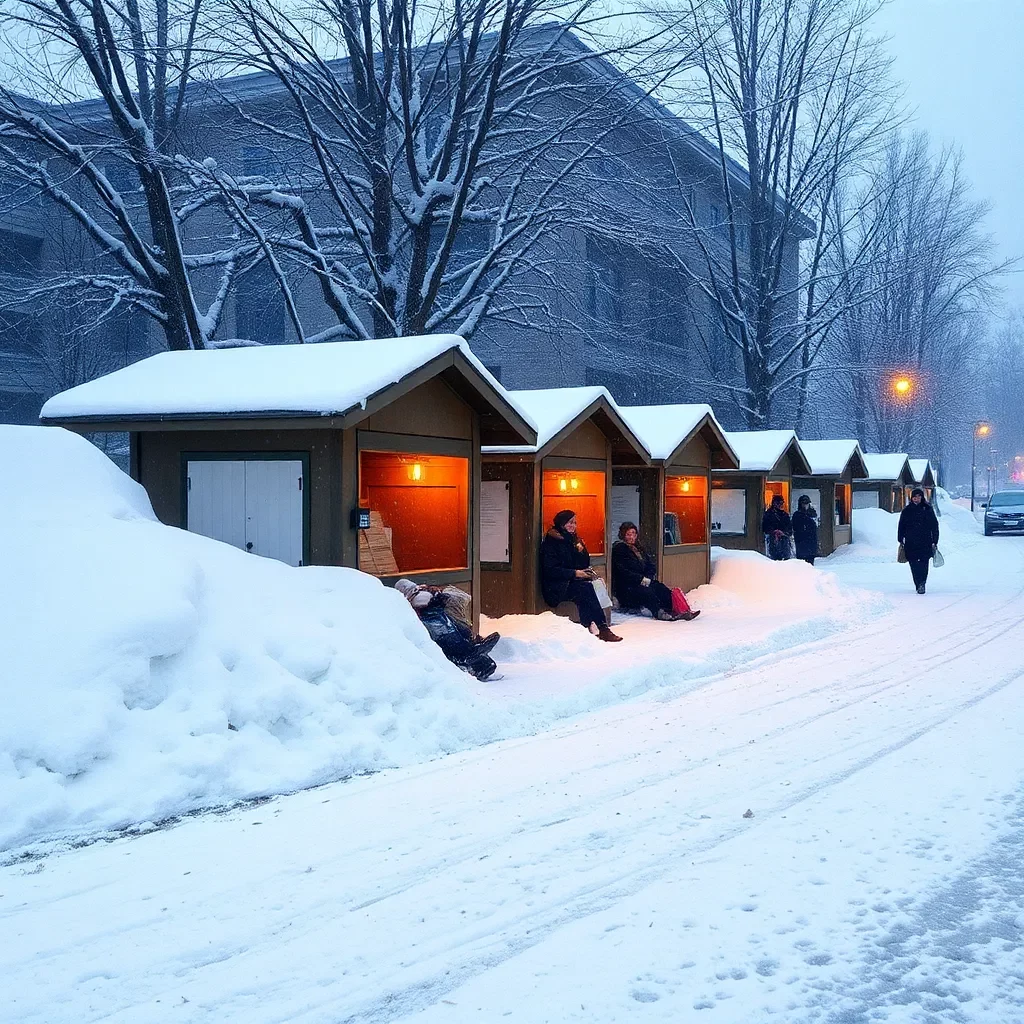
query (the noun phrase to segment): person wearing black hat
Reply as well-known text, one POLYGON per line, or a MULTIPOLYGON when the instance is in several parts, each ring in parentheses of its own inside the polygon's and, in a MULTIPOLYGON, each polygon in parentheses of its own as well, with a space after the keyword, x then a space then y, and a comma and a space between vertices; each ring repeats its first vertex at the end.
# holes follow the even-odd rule
POLYGON ((573 510, 565 509, 555 515, 552 529, 548 531, 541 544, 541 584, 543 596, 548 605, 555 607, 564 601, 571 600, 576 604, 581 624, 600 639, 609 642, 619 642, 622 638, 611 631, 593 585, 597 575, 590 566, 590 556, 582 539, 578 536, 576 515, 573 510))
POLYGON ((793 533, 793 526, 789 515, 785 509, 785 502, 783 496, 779 494, 775 494, 772 499, 770 507, 765 511, 762 521, 762 532, 765 537, 767 554, 773 560, 785 560, 791 558, 791 540, 793 533))
POLYGON ((818 523, 817 512, 813 507, 809 496, 803 493, 798 500, 798 508, 792 517, 792 527, 796 557, 813 565, 818 552, 818 523))
POLYGON ((932 506, 925 501, 924 491, 918 486, 912 491, 910 503, 901 511, 898 527, 898 540, 903 549, 911 570, 914 583, 918 594, 925 594, 930 560, 933 556, 939 540, 939 524, 932 506))

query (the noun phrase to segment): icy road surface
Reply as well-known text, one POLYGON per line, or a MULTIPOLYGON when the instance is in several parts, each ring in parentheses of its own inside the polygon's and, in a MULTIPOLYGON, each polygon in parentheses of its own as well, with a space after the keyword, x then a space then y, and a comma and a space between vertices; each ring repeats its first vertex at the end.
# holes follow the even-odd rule
POLYGON ((911 593, 906 567, 867 561, 829 562, 845 581, 886 591, 893 610, 871 623, 708 679, 684 695, 652 696, 589 714, 549 731, 217 816, 200 817, 168 830, 0 868, 0 1019, 25 1024, 108 1022, 291 1022, 305 1024, 692 1021, 712 1023, 1024 1022, 1024 538, 979 538, 933 574, 927 597, 911 593))

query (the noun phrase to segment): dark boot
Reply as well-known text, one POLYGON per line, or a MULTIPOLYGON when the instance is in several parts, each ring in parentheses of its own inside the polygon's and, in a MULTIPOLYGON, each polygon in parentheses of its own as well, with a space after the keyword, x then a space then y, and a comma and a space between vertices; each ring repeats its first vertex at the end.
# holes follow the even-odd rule
POLYGON ((661 621, 675 621, 679 616, 674 615, 674 614, 663 609, 659 609, 656 615, 656 618, 661 621))
POLYGON ((918 594, 923 595, 926 593, 926 587, 924 583, 922 583, 917 586, 916 590, 918 594))
POLYGON ((475 653, 488 656, 500 639, 500 633, 494 632, 485 637, 477 637, 475 640, 475 653))
POLYGON ((685 621, 690 621, 700 615, 700 610, 692 610, 676 615, 675 618, 685 621))
POLYGON ((599 628, 598 639, 608 642, 620 642, 623 638, 615 633, 609 628, 606 625, 599 628))

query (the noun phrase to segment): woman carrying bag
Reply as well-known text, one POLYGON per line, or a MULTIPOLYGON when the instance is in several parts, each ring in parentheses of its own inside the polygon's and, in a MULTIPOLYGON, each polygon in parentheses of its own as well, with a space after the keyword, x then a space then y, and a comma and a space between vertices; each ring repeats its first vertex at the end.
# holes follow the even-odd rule
POLYGON ((915 488, 912 492, 910 503, 901 511, 898 527, 898 539, 901 549, 901 554, 910 565, 913 579, 918 594, 925 594, 930 560, 936 554, 939 537, 939 524, 933 508, 925 500, 922 488, 915 488))

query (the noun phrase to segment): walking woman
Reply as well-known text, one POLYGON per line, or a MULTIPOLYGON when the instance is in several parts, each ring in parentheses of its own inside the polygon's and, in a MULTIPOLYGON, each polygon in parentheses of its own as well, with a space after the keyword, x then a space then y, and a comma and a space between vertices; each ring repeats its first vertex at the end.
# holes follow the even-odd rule
POLYGON ((618 599, 621 609, 628 610, 649 609, 654 617, 663 621, 690 620, 698 615, 699 611, 673 612, 673 592, 656 578, 656 562, 640 543, 637 525, 628 521, 620 524, 619 537, 612 550, 612 579, 614 596, 618 599))
POLYGON ((552 529, 548 531, 541 544, 541 582, 544 599, 552 608, 564 601, 571 600, 576 604, 581 624, 601 640, 609 642, 622 641, 607 625, 604 612, 593 586, 596 574, 590 566, 590 557, 583 540, 577 536, 577 520, 574 510, 565 509, 555 515, 552 529))
POLYGON ((925 500, 922 488, 915 488, 912 492, 911 501, 901 512, 898 527, 898 540, 909 563, 917 593, 925 594, 930 561, 939 541, 939 525, 933 508, 925 500))

